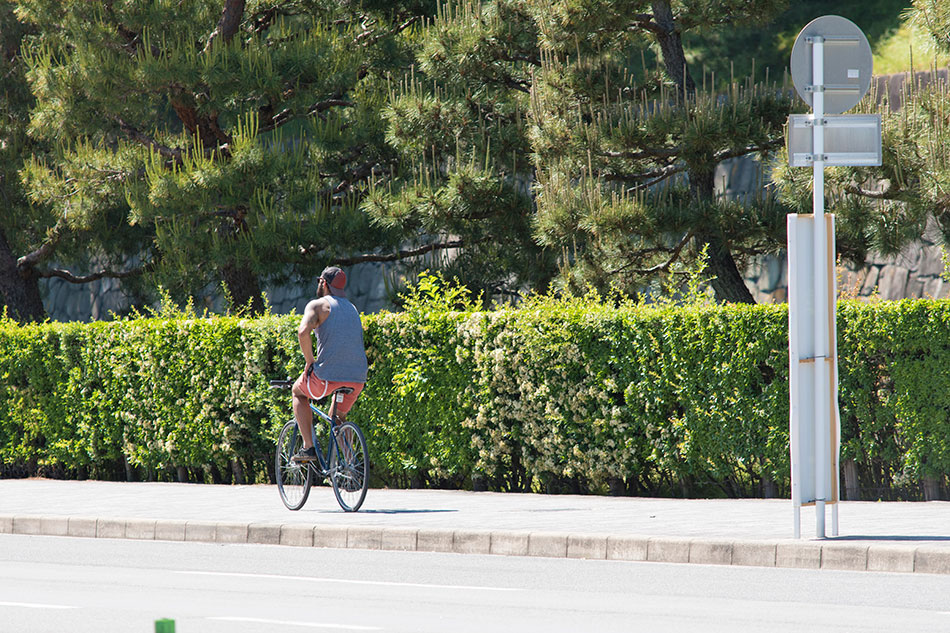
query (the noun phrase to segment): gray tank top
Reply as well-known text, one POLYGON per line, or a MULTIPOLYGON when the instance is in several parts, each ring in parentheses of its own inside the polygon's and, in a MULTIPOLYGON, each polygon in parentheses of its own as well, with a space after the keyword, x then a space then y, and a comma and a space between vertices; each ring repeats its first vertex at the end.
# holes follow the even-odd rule
POLYGON ((363 339, 363 331, 359 313, 353 304, 344 298, 326 295, 330 308, 330 313, 316 331, 318 346, 314 371, 317 377, 325 381, 365 383, 367 378, 367 361, 363 339))

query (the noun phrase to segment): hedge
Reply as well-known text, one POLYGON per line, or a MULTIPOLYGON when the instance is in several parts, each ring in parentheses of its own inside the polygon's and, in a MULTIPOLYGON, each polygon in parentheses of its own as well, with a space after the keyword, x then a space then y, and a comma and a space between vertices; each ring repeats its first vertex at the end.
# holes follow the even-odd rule
MULTIPOLYGON (((533 299, 521 307, 477 312, 465 298, 432 282, 400 312, 363 316, 371 379, 351 415, 368 434, 375 485, 687 496, 786 496, 789 490, 787 310, 785 306, 613 306, 594 300, 533 299)), ((252 483, 273 481, 272 451, 277 430, 291 415, 288 393, 268 389, 268 379, 297 374, 301 365, 293 316, 196 318, 178 315, 91 323, 23 325, 0 319, 0 475, 252 483)), ((922 300, 839 305, 840 406, 845 487, 850 498, 921 498, 921 481, 939 489, 950 466, 950 302, 922 300)))

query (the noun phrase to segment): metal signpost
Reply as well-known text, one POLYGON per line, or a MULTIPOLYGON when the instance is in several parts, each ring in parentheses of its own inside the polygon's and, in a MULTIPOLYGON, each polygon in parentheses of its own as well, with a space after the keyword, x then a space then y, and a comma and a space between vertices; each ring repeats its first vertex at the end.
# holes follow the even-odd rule
POLYGON ((798 93, 813 109, 812 115, 791 115, 788 122, 787 142, 790 166, 812 166, 814 175, 813 215, 791 214, 787 216, 789 267, 790 434, 792 497, 795 539, 801 536, 800 515, 803 504, 816 506, 816 537, 825 538, 825 505, 832 505, 832 536, 838 536, 838 500, 840 425, 837 402, 838 381, 835 320, 836 288, 835 277, 834 216, 824 214, 824 167, 834 165, 881 165, 881 120, 879 115, 840 115, 860 102, 871 85, 872 54, 865 35, 853 22, 838 16, 823 16, 809 23, 796 38, 791 57, 791 74, 798 93))

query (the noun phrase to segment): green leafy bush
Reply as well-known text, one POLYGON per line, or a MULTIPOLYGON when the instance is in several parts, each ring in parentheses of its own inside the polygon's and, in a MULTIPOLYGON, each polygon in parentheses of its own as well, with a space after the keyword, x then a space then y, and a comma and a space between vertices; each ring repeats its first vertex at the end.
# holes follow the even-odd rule
MULTIPOLYGON (((567 300, 535 297, 520 307, 479 312, 477 301, 436 277, 425 277, 405 300, 406 312, 363 316, 371 379, 350 416, 367 431, 376 485, 692 496, 748 496, 789 493, 787 311, 785 306, 615 306, 595 298, 567 300)), ((187 313, 101 323, 25 325, 0 320, 0 473, 9 476, 31 475, 237 482, 273 481, 272 451, 276 431, 291 415, 289 394, 268 389, 269 378, 293 376, 301 369, 293 316, 195 318, 187 313)), ((899 489, 904 498, 919 498, 921 479, 942 482, 950 468, 950 301, 920 301, 866 304, 845 302, 839 305, 839 359, 842 454, 865 497, 877 498, 899 489)))

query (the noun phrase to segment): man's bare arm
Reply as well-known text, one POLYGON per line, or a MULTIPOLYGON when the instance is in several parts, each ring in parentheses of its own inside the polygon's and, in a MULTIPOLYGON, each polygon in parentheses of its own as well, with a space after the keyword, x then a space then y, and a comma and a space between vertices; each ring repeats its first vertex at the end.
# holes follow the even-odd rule
POLYGON ((329 313, 329 307, 326 302, 321 299, 316 299, 307 304, 298 329, 298 338, 301 351, 305 359, 307 368, 315 362, 313 352, 311 331, 317 328, 326 318, 329 313))

